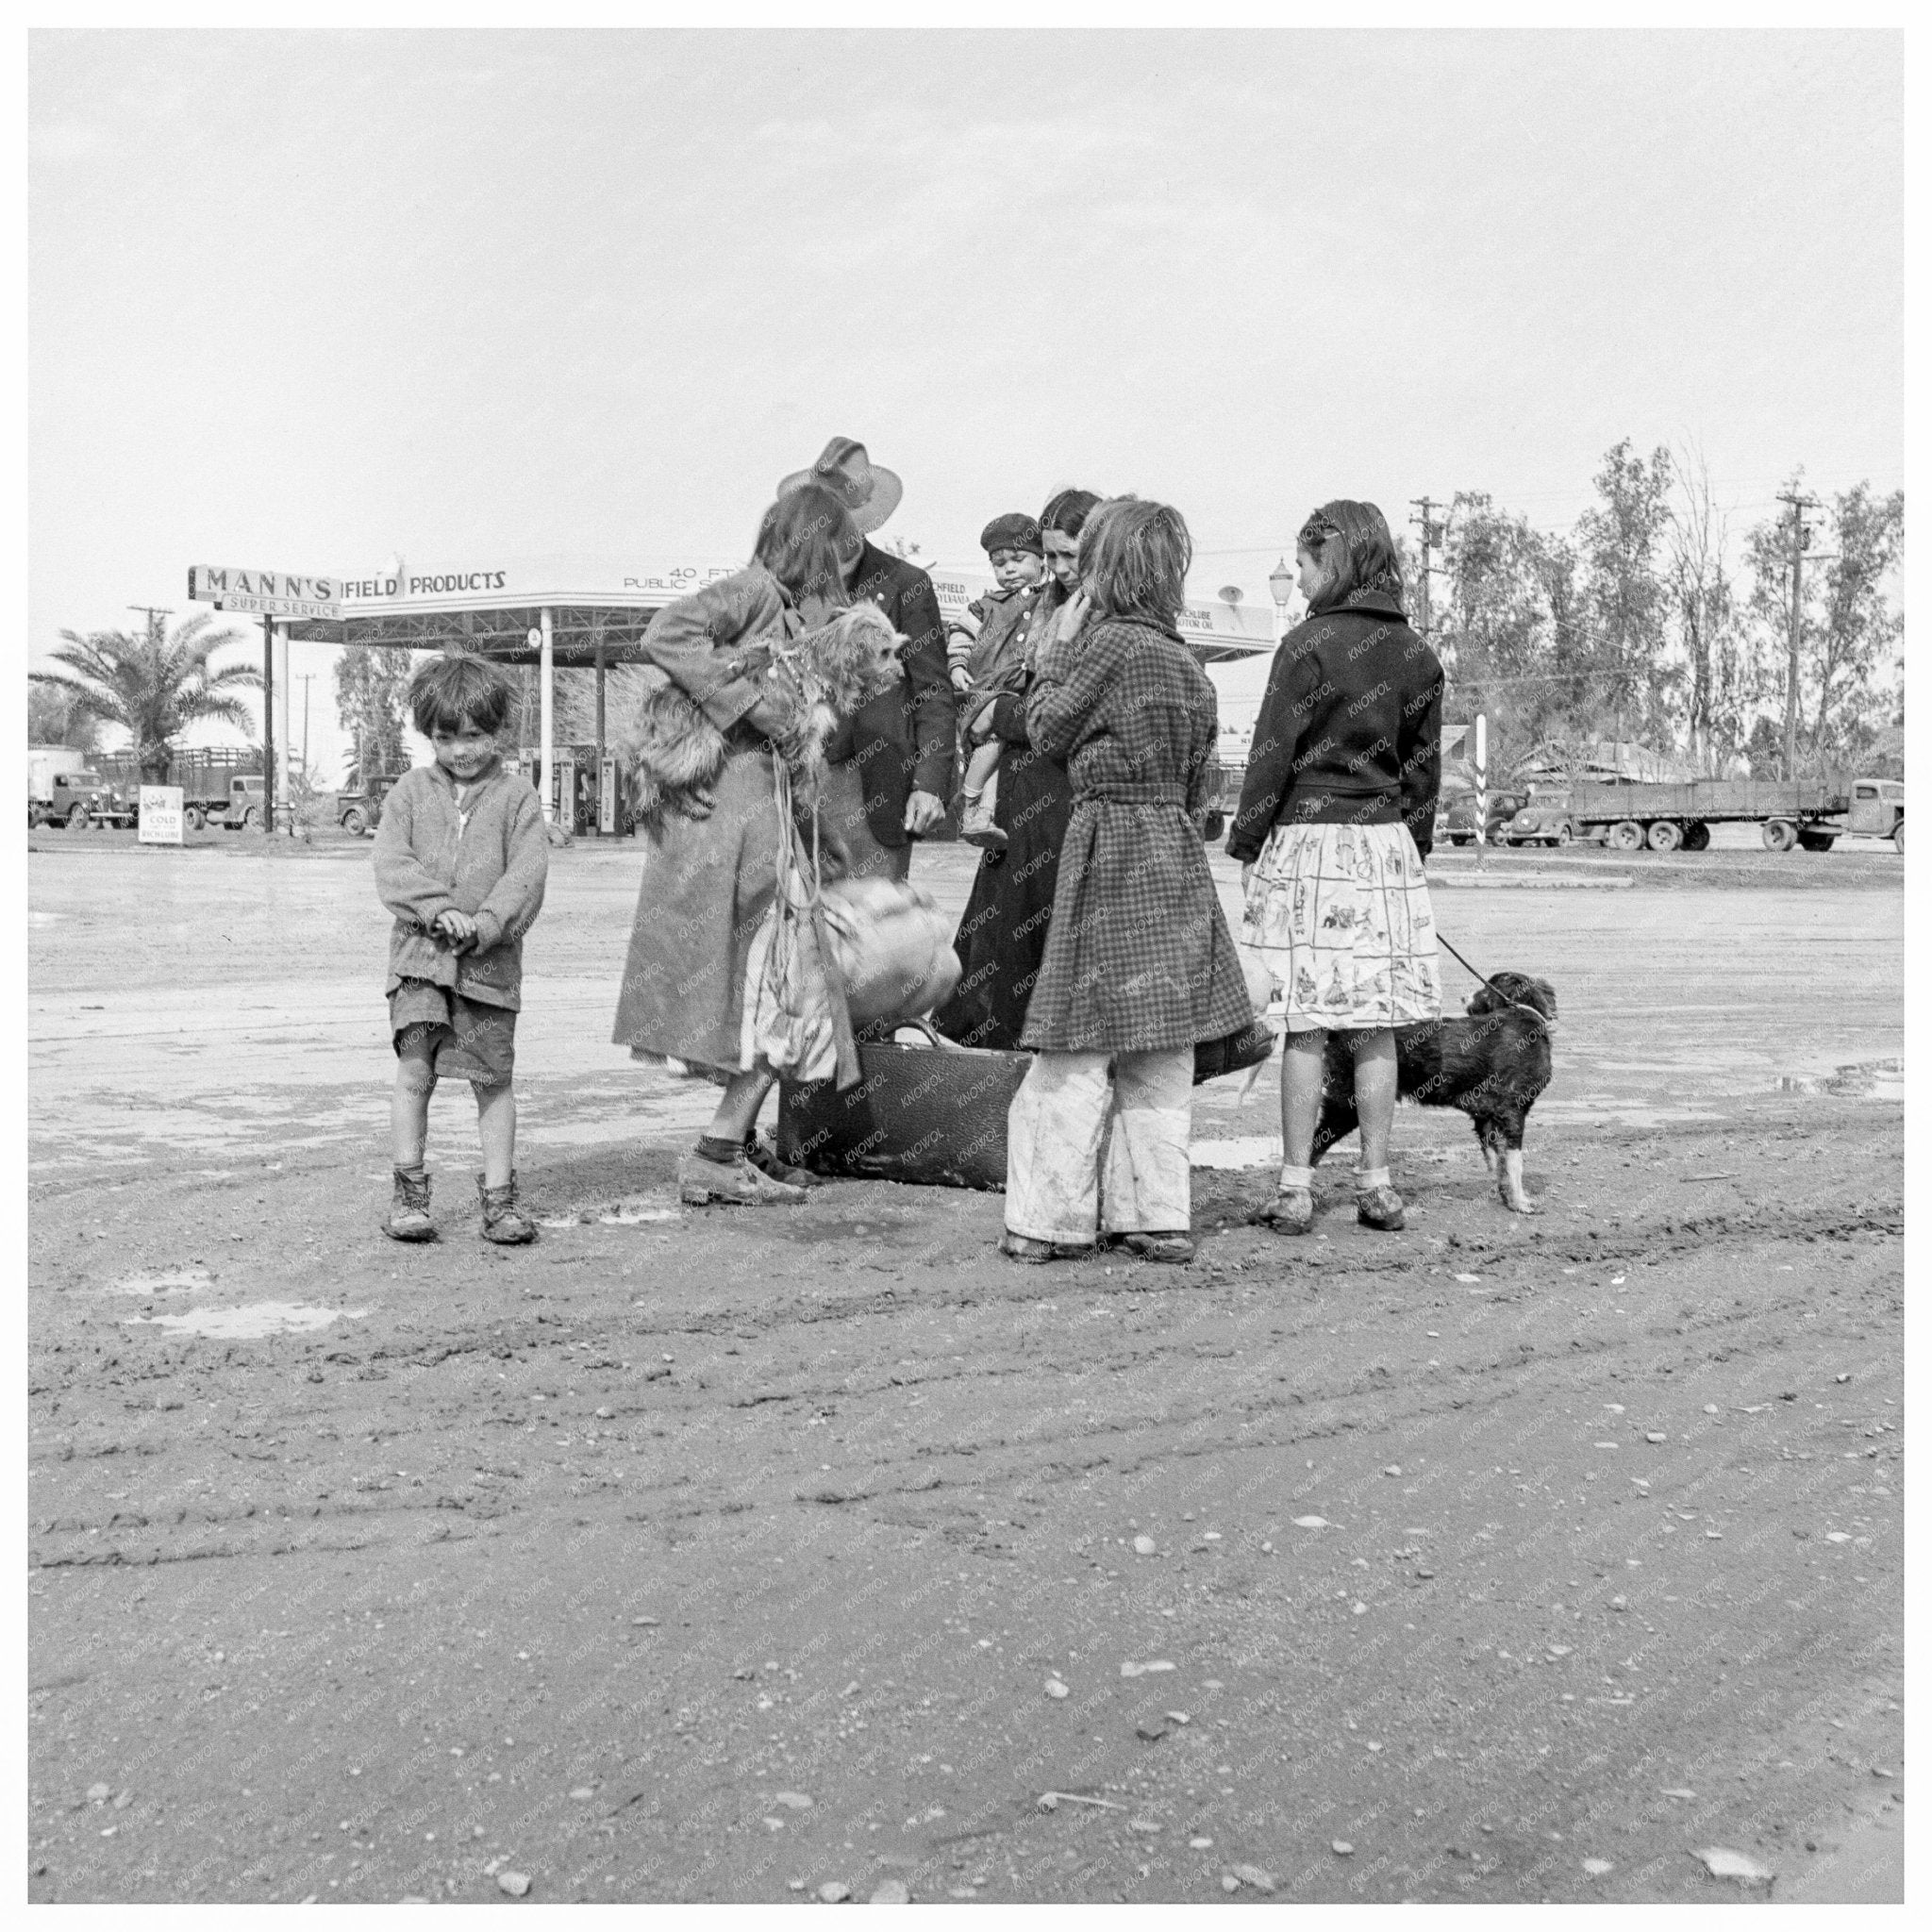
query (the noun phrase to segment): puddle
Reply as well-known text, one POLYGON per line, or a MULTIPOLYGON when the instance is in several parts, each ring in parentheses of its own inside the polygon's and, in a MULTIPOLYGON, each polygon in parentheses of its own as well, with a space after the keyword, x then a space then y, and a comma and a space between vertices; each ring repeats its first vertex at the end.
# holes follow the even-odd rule
POLYGON ((1195 1141, 1190 1146, 1191 1167, 1224 1171, 1238 1171, 1268 1166, 1280 1166, 1283 1157, 1282 1143, 1278 1136, 1252 1135, 1195 1141))
POLYGON ((682 1218, 677 1207, 641 1200, 622 1199, 612 1203, 586 1205, 567 1209, 558 1214, 539 1218, 539 1224, 543 1227, 562 1228, 584 1224, 630 1225, 652 1223, 675 1223, 682 1218))
POLYGON ((111 1285, 108 1291, 147 1297, 192 1291, 211 1288, 212 1278, 205 1267, 190 1267, 130 1275, 111 1285))
POLYGON ((369 1310, 334 1309, 280 1302, 265 1302, 233 1308, 191 1310, 180 1314, 128 1318, 125 1325, 155 1325, 175 1332, 226 1340, 260 1339, 275 1335, 314 1332, 340 1319, 363 1319, 369 1310))
POLYGON ((1904 1074, 1902 1058, 1893 1058, 1839 1065, 1832 1074, 1787 1074, 1776 1076, 1775 1091, 1791 1093, 1807 1094, 1828 1093, 1843 1097, 1859 1097, 1901 1101, 1904 1097, 1904 1074))

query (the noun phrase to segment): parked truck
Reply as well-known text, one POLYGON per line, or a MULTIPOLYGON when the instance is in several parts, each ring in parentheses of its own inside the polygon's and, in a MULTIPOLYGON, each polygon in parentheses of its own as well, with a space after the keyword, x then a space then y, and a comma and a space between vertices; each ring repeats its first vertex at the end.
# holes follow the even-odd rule
POLYGON ((77 830, 93 824, 125 827, 135 823, 135 796, 120 788, 91 763, 91 755, 65 747, 28 747, 27 823, 30 829, 51 823, 77 830))
MULTIPOLYGON (((252 799, 259 823, 261 756, 258 750, 212 747, 190 747, 173 752, 167 782, 182 789, 184 825, 188 831, 200 832, 211 821, 231 828, 242 825, 245 819, 235 808, 239 778, 252 779, 252 799)), ((131 752, 102 756, 99 768, 133 799, 146 780, 131 752)))
POLYGON ((1602 841, 1614 850, 1700 851, 1708 846, 1713 824, 1757 823, 1767 849, 1827 852, 1840 836, 1849 833, 1890 839, 1901 855, 1904 849, 1904 785, 1901 781, 1837 776, 1814 780, 1700 779, 1682 783, 1607 782, 1577 783, 1569 789, 1568 818, 1576 838, 1602 841))

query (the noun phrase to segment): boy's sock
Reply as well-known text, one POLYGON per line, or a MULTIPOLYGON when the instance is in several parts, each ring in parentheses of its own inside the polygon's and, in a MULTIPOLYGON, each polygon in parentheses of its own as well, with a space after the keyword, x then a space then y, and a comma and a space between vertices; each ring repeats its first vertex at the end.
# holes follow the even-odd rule
POLYGON ((696 1151, 700 1157, 723 1165, 735 1165, 743 1154, 743 1143, 706 1134, 699 1137, 696 1145, 696 1151))
POLYGON ((1390 1168, 1385 1166, 1374 1170, 1357 1169, 1356 1174, 1357 1191, 1365 1192, 1380 1188, 1388 1188, 1391 1186, 1390 1168))
POLYGON ((412 1166, 396 1165, 393 1169, 395 1173, 411 1181, 422 1181, 425 1176, 425 1162, 421 1158, 412 1166))
POLYGON ((1277 1186, 1279 1191, 1312 1190, 1312 1166, 1298 1167, 1283 1164, 1280 1170, 1277 1186))

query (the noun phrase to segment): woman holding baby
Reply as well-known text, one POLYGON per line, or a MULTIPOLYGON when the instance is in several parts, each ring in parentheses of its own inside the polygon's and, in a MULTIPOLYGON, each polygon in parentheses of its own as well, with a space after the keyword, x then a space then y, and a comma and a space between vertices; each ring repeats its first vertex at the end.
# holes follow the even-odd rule
MULTIPOLYGON (((935 1028, 963 1045, 1007 1050, 1018 1049, 1052 920, 1060 852, 1072 810, 1073 795, 1064 763, 1035 746, 1029 735, 1026 688, 996 697, 990 708, 991 736, 1003 745, 993 822, 1004 843, 982 858, 954 941, 962 971, 958 990, 934 1016, 935 1028)), ((1040 515, 1040 528, 1049 576, 1030 621, 1033 654, 1045 640, 1075 631, 1086 611, 1068 611, 1079 588, 1078 546, 1087 519, 1101 500, 1092 491, 1065 488, 1051 497, 1040 515)))

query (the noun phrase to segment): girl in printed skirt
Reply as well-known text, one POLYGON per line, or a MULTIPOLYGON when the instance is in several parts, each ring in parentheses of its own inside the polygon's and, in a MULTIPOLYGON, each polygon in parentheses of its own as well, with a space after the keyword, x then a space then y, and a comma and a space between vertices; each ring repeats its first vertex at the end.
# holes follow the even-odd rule
POLYGON ((1349 1035, 1360 1133, 1357 1216, 1365 1226, 1401 1228, 1404 1202, 1390 1183, 1389 1144, 1398 1087, 1393 1027, 1438 1019, 1441 1010, 1435 932, 1423 862, 1429 851, 1439 786, 1442 670, 1431 649, 1405 622, 1399 564, 1387 522, 1374 505, 1336 500, 1313 513, 1297 537, 1301 585, 1310 614, 1281 641, 1258 715, 1239 808, 1225 849, 1243 863, 1243 942, 1263 950, 1287 990, 1282 1118, 1285 1160, 1274 1199, 1257 1217, 1282 1234, 1306 1234, 1313 1220, 1311 1163, 1327 1034, 1349 1035))

